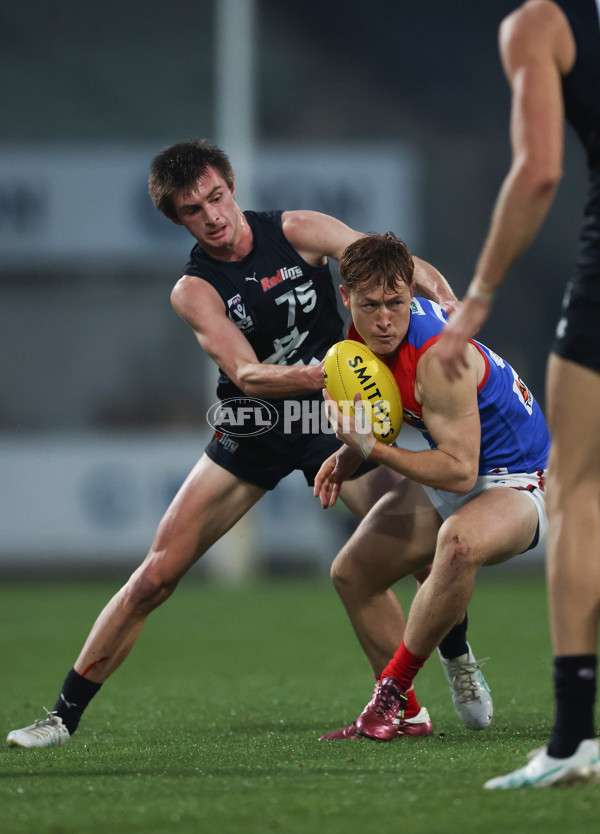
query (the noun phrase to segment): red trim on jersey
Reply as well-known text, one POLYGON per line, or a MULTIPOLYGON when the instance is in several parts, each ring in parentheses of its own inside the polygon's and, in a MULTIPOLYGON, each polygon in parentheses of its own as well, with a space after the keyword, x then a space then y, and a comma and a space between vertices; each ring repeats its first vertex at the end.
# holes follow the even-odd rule
POLYGON ((353 321, 351 321, 348 332, 347 339, 357 341, 364 344, 364 341, 356 329, 353 321))
POLYGON ((419 350, 418 348, 418 358, 420 358, 422 354, 441 338, 441 333, 431 337, 425 342, 423 344, 419 350))
POLYGON ((474 345, 478 350, 480 354, 483 358, 485 363, 485 371, 481 381, 477 388, 477 394, 481 391, 485 385, 488 379, 490 371, 490 367, 488 358, 485 353, 478 344, 474 341, 470 339, 470 343, 474 345))

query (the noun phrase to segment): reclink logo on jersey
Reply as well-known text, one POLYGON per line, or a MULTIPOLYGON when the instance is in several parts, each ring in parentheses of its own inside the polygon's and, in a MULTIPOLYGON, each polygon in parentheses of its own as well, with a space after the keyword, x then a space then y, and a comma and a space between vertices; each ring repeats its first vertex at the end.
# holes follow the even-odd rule
POLYGON ((236 452, 239 447, 239 443, 233 440, 230 436, 223 432, 219 431, 215 431, 215 438, 222 447, 226 451, 232 454, 236 452))
POLYGON ((277 272, 274 276, 262 278, 260 282, 263 292, 265 292, 278 285, 284 281, 303 277, 303 272, 300 266, 294 266, 290 267, 283 267, 277 270, 277 272))

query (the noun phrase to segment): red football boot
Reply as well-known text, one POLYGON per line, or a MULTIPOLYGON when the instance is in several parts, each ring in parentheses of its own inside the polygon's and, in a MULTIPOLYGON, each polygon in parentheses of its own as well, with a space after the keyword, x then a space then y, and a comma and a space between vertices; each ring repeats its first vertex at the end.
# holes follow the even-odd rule
POLYGON ((396 737, 401 723, 406 723, 403 715, 407 700, 406 695, 400 688, 395 678, 387 677, 376 686, 371 700, 357 719, 355 723, 358 734, 375 740, 390 741, 396 737))
MULTIPOLYGON (((405 718, 397 712, 392 715, 390 729, 383 740, 391 740, 395 737, 416 737, 433 735, 433 726, 428 711, 425 707, 421 707, 417 715, 410 718, 405 718), (390 730, 393 726, 393 734, 390 730)), ((355 739, 362 736, 382 740, 382 735, 371 735, 357 729, 358 720, 349 725, 322 735, 319 740, 355 739)), ((381 697, 382 682, 378 681, 375 686, 372 698, 362 714, 361 718, 377 704, 381 705, 382 695, 381 697)), ((392 677, 386 680, 396 682, 392 677)), ((404 703, 406 699, 400 691, 404 703)))
POLYGON ((396 726, 396 736, 402 736, 418 737, 421 736, 429 736, 433 734, 433 725, 428 711, 425 707, 421 707, 420 711, 416 716, 409 718, 394 719, 394 723, 398 722, 396 726))
POLYGON ((318 739, 320 740, 354 739, 358 737, 356 730, 355 722, 345 727, 325 734, 318 739))

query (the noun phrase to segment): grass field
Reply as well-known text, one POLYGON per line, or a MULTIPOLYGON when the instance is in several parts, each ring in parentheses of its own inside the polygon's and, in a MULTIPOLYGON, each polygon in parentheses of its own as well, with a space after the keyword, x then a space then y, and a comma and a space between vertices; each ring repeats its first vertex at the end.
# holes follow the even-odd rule
MULTIPOLYGON (((492 727, 478 734, 465 729, 454 714, 441 666, 434 657, 419 675, 417 693, 434 718, 434 736, 379 745, 365 740, 319 743, 318 734, 352 720, 371 696, 372 678, 334 592, 326 580, 283 580, 238 587, 211 586, 191 578, 151 619, 133 654, 92 703, 77 734, 65 748, 34 751, 0 748, 0 831, 4 834, 211 832, 218 834, 257 832, 353 834, 399 830, 408 834, 559 832, 598 832, 600 824, 600 786, 505 792, 483 791, 484 780, 519 765, 529 750, 545 742, 552 711, 551 669, 544 586, 542 576, 515 576, 493 568, 480 579, 470 609, 470 636, 477 655, 491 656, 484 670, 494 693, 496 713, 492 727)), ((51 707, 97 611, 121 582, 4 581, 1 589, 3 734, 42 715, 42 705, 51 707)), ((402 602, 411 602, 412 586, 398 588, 402 602)))

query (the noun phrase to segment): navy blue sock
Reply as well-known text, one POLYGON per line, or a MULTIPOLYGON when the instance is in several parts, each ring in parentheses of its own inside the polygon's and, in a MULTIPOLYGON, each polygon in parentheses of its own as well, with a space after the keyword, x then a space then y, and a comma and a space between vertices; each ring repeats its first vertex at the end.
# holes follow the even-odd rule
POLYGON ((557 656, 554 661, 554 682, 556 702, 556 714, 552 737, 548 746, 548 754, 556 758, 565 758, 573 755, 582 740, 595 738, 594 717, 594 707, 596 692, 596 678, 597 656, 593 655, 557 656))
POLYGON ((468 652, 467 636, 468 617, 466 612, 465 617, 461 623, 453 627, 443 640, 439 644, 440 653, 444 659, 449 660, 453 659, 468 652))
POLYGON ((77 728, 83 713, 91 700, 100 688, 101 684, 90 681, 78 674, 75 670, 71 668, 64 682, 59 698, 56 703, 53 710, 62 720, 70 734, 74 733, 77 728))

